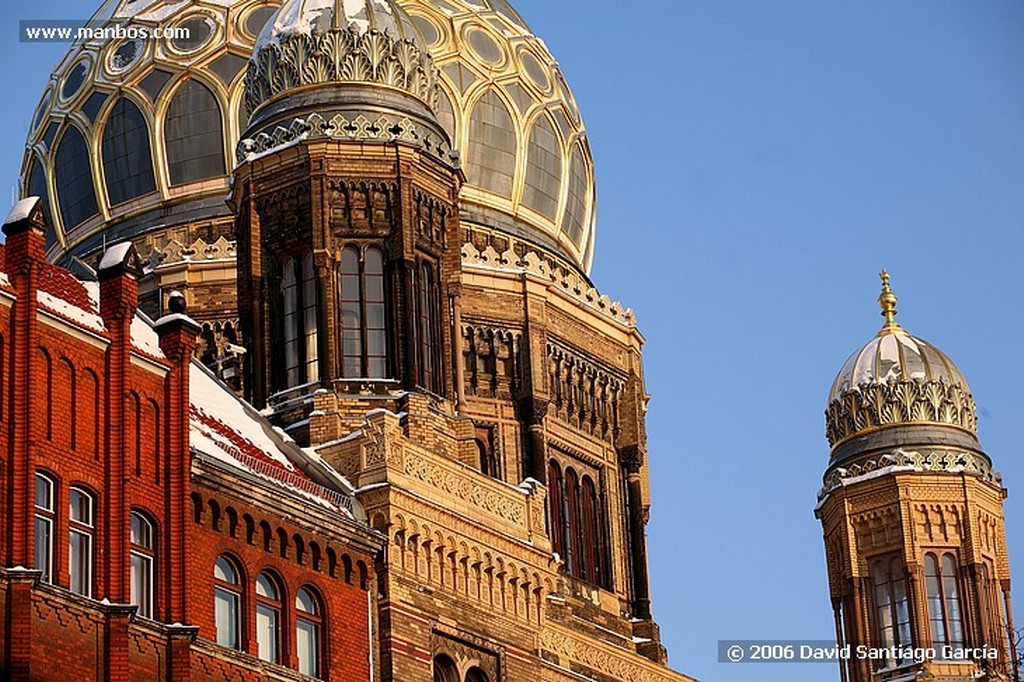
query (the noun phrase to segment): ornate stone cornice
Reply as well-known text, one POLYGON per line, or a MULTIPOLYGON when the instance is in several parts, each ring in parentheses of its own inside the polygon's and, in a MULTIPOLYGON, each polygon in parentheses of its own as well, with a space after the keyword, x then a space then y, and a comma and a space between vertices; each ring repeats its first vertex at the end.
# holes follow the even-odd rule
POLYGON ((263 104, 285 92, 327 83, 357 83, 382 85, 405 91, 435 111, 438 99, 438 73, 431 57, 411 40, 396 38, 374 28, 363 33, 353 27, 312 34, 295 34, 261 47, 250 62, 245 83, 245 102, 250 115, 263 104))
POLYGON ((383 114, 372 120, 361 114, 349 118, 337 113, 328 120, 319 114, 314 113, 305 118, 294 118, 288 126, 278 125, 270 132, 261 132, 253 137, 240 140, 236 147, 236 161, 240 164, 260 156, 307 140, 324 139, 347 140, 368 140, 386 142, 398 141, 419 145, 427 152, 453 167, 459 167, 459 156, 444 139, 423 126, 415 124, 410 118, 383 114))
POLYGON ((463 267, 488 269, 531 274, 551 281, 554 287, 593 310, 629 328, 636 328, 635 314, 632 308, 626 308, 620 303, 612 301, 607 295, 603 295, 582 276, 572 269, 564 267, 542 253, 531 250, 519 255, 512 247, 501 253, 489 245, 481 250, 472 243, 462 244, 461 254, 463 267))
POLYGON ((833 447, 857 434, 877 428, 902 424, 933 424, 957 427, 974 434, 977 424, 975 404, 972 395, 959 384, 950 384, 943 380, 933 381, 911 380, 863 384, 846 392, 839 398, 831 402, 826 411, 826 433, 829 443, 833 447))
POLYGON ((823 486, 818 495, 819 501, 836 489, 854 482, 886 473, 897 473, 902 471, 930 473, 966 473, 975 475, 992 484, 1001 486, 1001 477, 985 456, 969 451, 934 448, 932 449, 907 451, 902 449, 879 453, 843 467, 835 466, 826 473, 823 486))

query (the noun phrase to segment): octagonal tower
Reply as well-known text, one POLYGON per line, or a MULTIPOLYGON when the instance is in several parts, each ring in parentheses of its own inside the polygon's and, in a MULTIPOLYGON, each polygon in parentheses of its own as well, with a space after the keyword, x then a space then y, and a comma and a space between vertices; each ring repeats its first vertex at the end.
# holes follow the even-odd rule
POLYGON ((880 303, 886 321, 876 336, 847 359, 831 387, 826 418, 831 454, 815 513, 822 523, 838 643, 852 646, 853 656, 839 662, 843 682, 869 682, 894 679, 1018 680, 1002 502, 1007 492, 977 438, 975 404, 963 374, 949 358, 932 345, 906 332, 895 320, 897 299, 883 270, 880 303), (856 656, 857 647, 871 647, 876 656, 856 656))

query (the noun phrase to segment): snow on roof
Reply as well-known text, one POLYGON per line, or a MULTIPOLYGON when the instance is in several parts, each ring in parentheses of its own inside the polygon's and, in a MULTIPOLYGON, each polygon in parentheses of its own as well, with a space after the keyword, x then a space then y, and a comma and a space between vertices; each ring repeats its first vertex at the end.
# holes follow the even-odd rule
POLYGON ((44 308, 67 320, 94 331, 102 333, 106 331, 103 321, 97 314, 70 303, 41 289, 37 291, 37 302, 44 308))
POLYGON ((221 384, 199 362, 192 362, 190 370, 190 395, 191 409, 190 430, 192 447, 204 454, 273 482, 293 493, 354 518, 350 508, 351 500, 341 493, 322 486, 293 464, 284 450, 285 445, 265 420, 254 410, 221 384))
POLYGON ((28 218, 32 210, 41 199, 37 196, 33 196, 22 199, 15 203, 3 225, 11 224, 28 218))
POLYGON ((123 263, 132 245, 131 241, 126 241, 111 246, 104 254, 99 265, 98 271, 101 272, 107 269, 115 267, 123 263))
POLYGON ((132 321, 130 328, 132 343, 133 347, 151 356, 162 359, 166 358, 159 344, 159 338, 148 318, 139 312, 132 321))

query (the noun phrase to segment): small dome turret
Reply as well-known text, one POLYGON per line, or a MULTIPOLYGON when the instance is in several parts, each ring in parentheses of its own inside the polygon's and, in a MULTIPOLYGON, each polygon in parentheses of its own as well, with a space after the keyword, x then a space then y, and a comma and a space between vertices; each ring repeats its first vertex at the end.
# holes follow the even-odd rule
POLYGON ((840 446, 855 437, 895 427, 912 425, 950 427, 976 443, 976 414, 974 402, 964 375, 946 355, 929 343, 908 333, 895 319, 897 298, 891 289, 888 272, 881 272, 883 284, 879 302, 886 321, 876 336, 850 356, 833 382, 828 398, 826 433, 835 457, 840 446))

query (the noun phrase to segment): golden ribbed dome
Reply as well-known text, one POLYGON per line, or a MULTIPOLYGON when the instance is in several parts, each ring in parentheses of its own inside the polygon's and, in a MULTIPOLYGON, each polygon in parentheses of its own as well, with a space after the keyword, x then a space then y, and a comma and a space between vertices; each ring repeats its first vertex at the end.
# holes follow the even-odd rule
POLYGON ((974 402, 964 375, 946 355, 929 343, 908 333, 895 320, 897 299, 890 289, 888 272, 882 271, 883 288, 879 300, 886 322, 875 337, 851 355, 838 374, 829 393, 826 413, 827 437, 833 447, 858 435, 888 427, 910 424, 948 426, 976 433, 976 415, 974 402))

